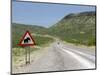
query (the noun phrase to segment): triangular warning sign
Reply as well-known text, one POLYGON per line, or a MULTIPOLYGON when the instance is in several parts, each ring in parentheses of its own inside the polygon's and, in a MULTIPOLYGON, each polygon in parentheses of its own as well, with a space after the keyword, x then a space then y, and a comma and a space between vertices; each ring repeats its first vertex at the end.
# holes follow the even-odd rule
POLYGON ((31 46, 35 45, 35 42, 31 35, 29 31, 26 31, 19 44, 17 45, 24 46, 31 46))

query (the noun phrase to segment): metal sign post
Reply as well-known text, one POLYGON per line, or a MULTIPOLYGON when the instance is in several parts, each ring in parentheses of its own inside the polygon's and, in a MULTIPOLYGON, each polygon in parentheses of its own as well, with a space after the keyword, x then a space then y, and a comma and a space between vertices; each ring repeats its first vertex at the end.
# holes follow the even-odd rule
POLYGON ((26 47, 25 52, 25 60, 26 64, 30 64, 30 47, 26 47))
POLYGON ((25 61, 27 65, 27 49, 25 49, 25 61))
POLYGON ((30 58, 31 58, 30 53, 30 46, 28 52, 29 50, 29 65, 31 61, 30 58))

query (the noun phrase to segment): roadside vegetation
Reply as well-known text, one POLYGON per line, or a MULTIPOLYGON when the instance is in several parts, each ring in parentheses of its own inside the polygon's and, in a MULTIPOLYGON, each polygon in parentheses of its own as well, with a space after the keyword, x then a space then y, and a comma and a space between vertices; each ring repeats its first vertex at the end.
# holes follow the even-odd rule
POLYGON ((32 46, 34 47, 30 48, 31 50, 31 54, 35 52, 36 51, 37 51, 42 47, 43 47, 52 42, 53 42, 53 38, 47 37, 42 36, 46 33, 43 33, 46 31, 45 28, 38 26, 33 26, 29 25, 19 24, 13 23, 12 28, 12 55, 14 63, 20 62, 24 60, 22 59, 24 55, 25 57, 25 53, 26 47, 22 47, 18 45, 21 39, 25 33, 25 31, 29 30, 31 34, 33 33, 37 34, 41 34, 41 36, 32 35, 32 36, 35 41, 36 45, 34 45, 38 47, 36 47, 32 46), (33 29, 38 29, 36 31, 33 29))

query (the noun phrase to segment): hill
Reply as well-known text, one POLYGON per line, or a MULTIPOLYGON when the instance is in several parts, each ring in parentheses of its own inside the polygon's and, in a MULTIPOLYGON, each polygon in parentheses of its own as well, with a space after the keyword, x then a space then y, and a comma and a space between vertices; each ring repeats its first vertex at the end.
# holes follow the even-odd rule
POLYGON ((12 32, 16 32, 20 33, 18 32, 22 33, 26 31, 27 30, 31 30, 29 31, 35 33, 40 34, 44 34, 48 31, 47 30, 45 27, 34 25, 28 25, 15 23, 12 23, 12 32))
MULTIPOLYGON (((43 27, 34 25, 29 25, 14 23, 12 23, 12 46, 13 48, 18 47, 19 47, 18 44, 24 34, 27 30, 29 30, 31 34, 34 33, 35 34, 39 34, 43 35, 47 33, 47 29, 43 27)), ((33 37, 35 40, 37 46, 39 46, 49 43, 47 42, 51 42, 54 40, 52 38, 40 36, 32 35, 33 37)))
MULTIPOLYGON (((22 35, 26 32, 24 31, 28 30, 32 33, 44 35, 46 34, 54 36, 59 38, 64 41, 77 44, 81 44, 89 46, 91 46, 95 45, 96 39, 95 41, 96 37, 96 25, 95 20, 96 16, 94 15, 97 14, 93 11, 88 11, 90 12, 73 13, 72 13, 68 15, 67 15, 59 21, 59 22, 52 26, 48 28, 46 28, 41 26, 33 25, 28 25, 22 24, 12 23, 12 39, 13 41, 11 42, 15 43, 12 45, 15 46, 16 42, 17 44, 19 40, 17 40, 21 38, 18 37, 22 37, 22 35), (16 41, 13 40, 15 40, 16 38, 16 41)), ((37 37, 35 38, 37 38, 42 40, 41 38, 37 37)), ((45 39, 44 37, 43 39, 45 39)))
POLYGON ((49 28, 49 33, 54 36, 58 37, 63 40, 67 42, 78 44, 82 44, 90 46, 95 45, 96 39, 95 41, 96 36, 95 38, 96 33, 95 35, 96 30, 96 26, 95 19, 96 16, 94 15, 97 14, 93 11, 89 11, 91 12, 83 12, 75 14, 73 13, 66 16, 59 22, 49 28))

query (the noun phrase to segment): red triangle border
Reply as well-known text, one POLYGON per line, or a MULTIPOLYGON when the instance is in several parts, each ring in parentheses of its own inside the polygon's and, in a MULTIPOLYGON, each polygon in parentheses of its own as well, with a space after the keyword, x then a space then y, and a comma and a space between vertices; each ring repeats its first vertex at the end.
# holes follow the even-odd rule
POLYGON ((21 40, 18 45, 21 46, 31 46, 36 45, 36 44, 29 31, 27 30, 21 40), (34 43, 35 44, 22 44, 22 42, 27 33, 28 33, 34 43))

